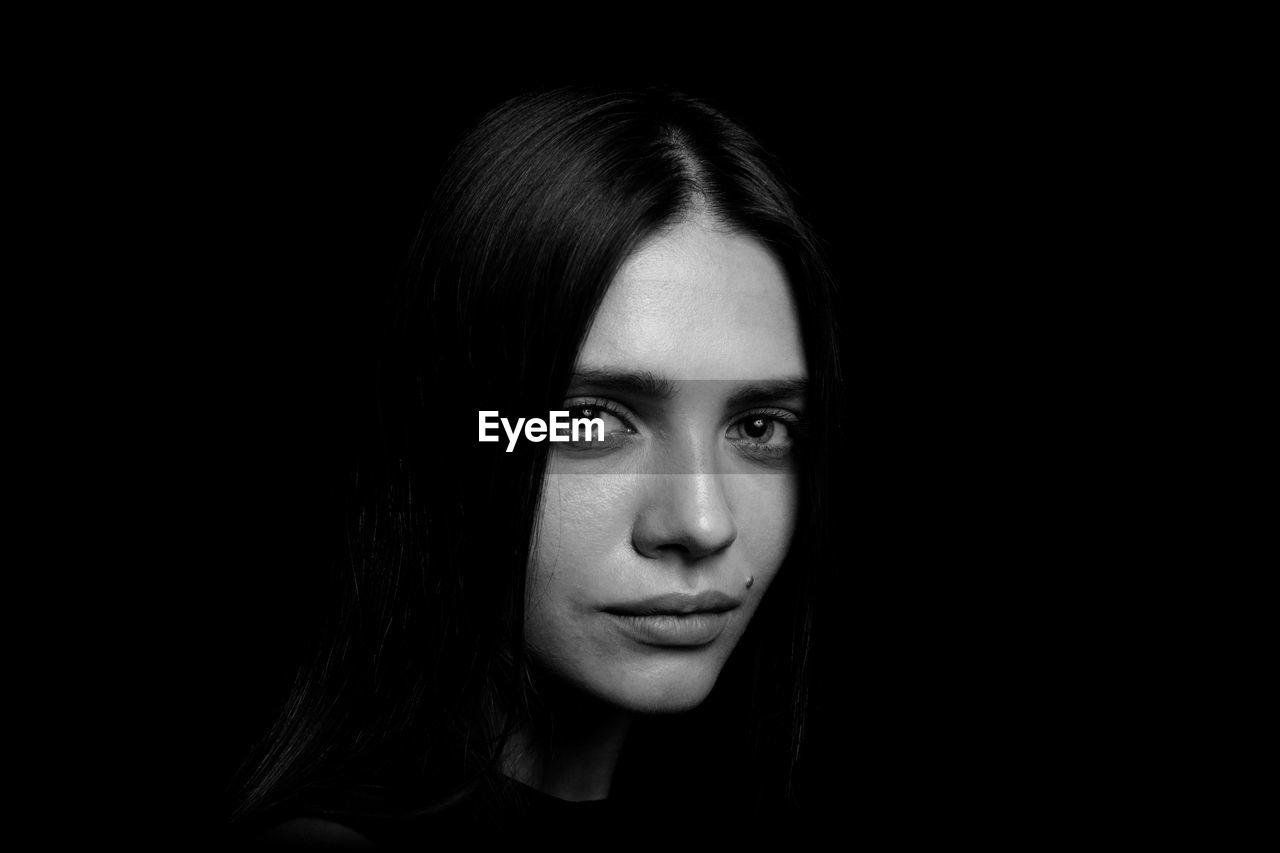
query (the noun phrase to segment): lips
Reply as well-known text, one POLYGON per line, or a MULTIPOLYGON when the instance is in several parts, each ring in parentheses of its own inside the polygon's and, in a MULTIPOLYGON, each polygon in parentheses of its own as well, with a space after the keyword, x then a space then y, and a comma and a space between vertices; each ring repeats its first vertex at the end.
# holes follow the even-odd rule
POLYGON ((603 608, 606 612, 620 615, 643 616, 671 615, 678 616, 701 613, 724 613, 740 606, 741 600, 722 592, 711 590, 695 594, 683 593, 670 593, 635 601, 608 605, 603 608))
POLYGON ((709 591, 694 595, 682 593, 669 594, 613 605, 603 608, 606 613, 610 614, 625 634, 643 645, 671 647, 693 647, 707 645, 718 637, 729 621, 729 612, 741 605, 740 600, 721 592, 709 591))

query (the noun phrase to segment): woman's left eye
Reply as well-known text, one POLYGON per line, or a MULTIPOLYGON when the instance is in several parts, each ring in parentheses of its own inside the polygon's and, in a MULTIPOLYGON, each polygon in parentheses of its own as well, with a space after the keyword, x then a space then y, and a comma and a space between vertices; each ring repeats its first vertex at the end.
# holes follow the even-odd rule
POLYGON ((783 455, 790 451, 794 436, 792 432, 797 422, 791 418, 771 413, 750 413, 731 424, 728 433, 728 438, 747 452, 772 456, 783 455))
POLYGON ((776 431, 775 424, 780 425, 773 417, 762 415, 755 415, 737 422, 732 426, 737 429, 741 437, 760 442, 767 443, 772 439, 776 431))

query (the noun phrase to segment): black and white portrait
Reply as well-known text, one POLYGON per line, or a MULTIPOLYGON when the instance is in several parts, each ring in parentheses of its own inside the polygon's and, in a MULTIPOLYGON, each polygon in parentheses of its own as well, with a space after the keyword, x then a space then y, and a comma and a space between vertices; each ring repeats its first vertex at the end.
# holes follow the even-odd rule
MULTIPOLYGON (((565 70, 478 51, 464 59, 424 46, 368 64, 321 40, 248 48, 216 39, 185 57, 180 42, 73 71, 68 98, 39 98, 73 123, 49 147, 73 185, 44 193, 75 218, 57 237, 88 260, 89 301, 40 285, 93 334, 50 392, 76 406, 57 451, 88 449, 88 497, 49 474, 49 550, 88 544, 87 584, 41 562, 30 571, 79 594, 108 625, 68 635, 59 597, 12 599, 45 619, 35 643, 75 636, 74 654, 37 670, 69 687, 74 700, 47 699, 42 684, 14 692, 62 728, 113 752, 103 759, 77 746, 45 762, 56 785, 34 789, 61 813, 114 845, 117 835, 78 817, 81 803, 118 795, 125 849, 460 849, 680 847, 702 844, 907 846, 1094 836, 1091 825, 1129 809, 1141 776, 1182 760, 1137 698, 1167 634, 1143 626, 1160 585, 1132 579, 1132 564, 1165 571, 1142 527, 1139 486, 1181 475, 1146 476, 1150 431, 1125 424, 1169 350, 1143 339, 1144 329, 1194 338, 1194 324, 1163 323, 1165 250, 1138 251, 1147 214, 1136 201, 1181 193, 1173 168, 1139 176, 1161 145, 1135 132, 1157 65, 1126 89, 1110 71, 1088 80, 1087 39, 1056 55, 1030 36, 1009 47, 951 36, 917 45, 915 25, 892 45, 861 29, 839 48, 786 40, 796 58, 732 41, 713 68, 693 72, 656 51, 642 67, 573 60, 565 70)), ((60 330, 33 357, 60 350, 60 330)))
POLYGON ((257 596, 241 603, 230 651, 240 674, 225 704, 226 837, 234 846, 404 849, 454 841, 528 837, 583 841, 655 820, 683 834, 797 832, 820 807, 832 768, 819 753, 824 713, 833 742, 839 730, 831 684, 842 650, 817 648, 839 632, 820 623, 848 559, 841 447, 846 409, 840 272, 849 222, 833 137, 823 138, 817 92, 668 80, 611 82, 510 80, 443 93, 311 92, 283 124, 280 209, 259 215, 278 277, 241 322, 266 324, 227 368, 264 407, 237 460, 257 482, 234 538, 253 553, 237 570, 257 596))

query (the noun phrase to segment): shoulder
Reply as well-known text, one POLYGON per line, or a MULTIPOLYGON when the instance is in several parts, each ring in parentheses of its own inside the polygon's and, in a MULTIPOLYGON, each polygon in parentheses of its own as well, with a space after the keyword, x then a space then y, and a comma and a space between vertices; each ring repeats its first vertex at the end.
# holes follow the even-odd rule
POLYGON ((370 839, 348 826, 334 821, 313 817, 297 817, 275 825, 255 840, 254 849, 271 850, 375 850, 375 845, 370 839))

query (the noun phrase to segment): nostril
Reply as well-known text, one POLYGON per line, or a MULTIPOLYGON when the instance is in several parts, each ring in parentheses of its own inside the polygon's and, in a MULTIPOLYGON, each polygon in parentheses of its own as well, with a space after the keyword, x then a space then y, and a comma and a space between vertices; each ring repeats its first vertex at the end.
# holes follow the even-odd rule
POLYGON ((650 556, 677 553, 689 559, 699 559, 726 550, 736 539, 738 530, 718 476, 681 474, 663 478, 661 485, 656 485, 637 515, 633 529, 633 545, 639 553, 650 556))

